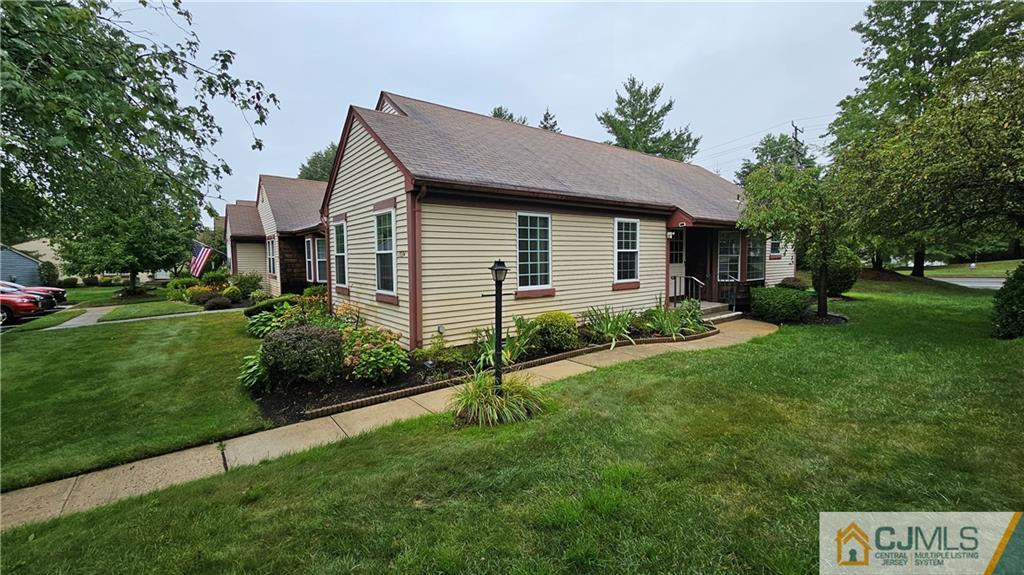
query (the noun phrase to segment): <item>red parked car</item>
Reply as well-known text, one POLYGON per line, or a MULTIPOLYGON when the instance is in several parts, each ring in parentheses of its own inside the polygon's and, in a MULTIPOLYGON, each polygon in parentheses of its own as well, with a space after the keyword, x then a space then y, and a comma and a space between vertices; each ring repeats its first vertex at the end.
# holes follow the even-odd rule
POLYGON ((0 323, 5 324, 12 323, 22 318, 36 316, 44 313, 43 302, 45 298, 41 296, 23 292, 8 287, 0 286, 0 323))
POLYGON ((7 281, 0 281, 0 287, 9 288, 28 293, 45 297, 50 296, 59 304, 66 301, 66 290, 59 288, 39 286, 27 286, 7 281))

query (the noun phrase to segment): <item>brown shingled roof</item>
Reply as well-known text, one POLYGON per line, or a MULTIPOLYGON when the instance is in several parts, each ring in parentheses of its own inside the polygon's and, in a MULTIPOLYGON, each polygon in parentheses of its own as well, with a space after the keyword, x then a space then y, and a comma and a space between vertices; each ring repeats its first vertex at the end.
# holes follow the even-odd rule
POLYGON ((232 235, 238 237, 264 237, 265 233, 261 221, 256 205, 254 201, 239 200, 234 204, 227 204, 225 210, 225 218, 230 225, 232 235))
POLYGON ((699 166, 653 156, 605 144, 543 130, 385 92, 406 115, 391 114, 363 108, 355 108, 360 116, 411 173, 414 179, 491 188, 554 193, 562 196, 679 208, 697 220, 733 222, 740 216, 736 197, 742 192, 738 186, 699 166))
POLYGON ((293 232, 309 230, 320 225, 320 208, 323 201, 327 186, 326 182, 268 175, 260 175, 260 182, 262 190, 265 194, 274 217, 278 232, 293 232))

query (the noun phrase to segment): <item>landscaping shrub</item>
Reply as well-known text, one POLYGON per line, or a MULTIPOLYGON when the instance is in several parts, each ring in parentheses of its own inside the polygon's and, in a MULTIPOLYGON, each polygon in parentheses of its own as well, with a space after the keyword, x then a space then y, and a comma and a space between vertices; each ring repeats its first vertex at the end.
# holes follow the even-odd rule
MULTIPOLYGON (((840 246, 829 260, 828 281, 828 296, 837 297, 851 289, 858 279, 862 266, 859 256, 852 250, 844 246, 840 246)), ((818 286, 818 278, 816 272, 817 265, 812 265, 812 279, 814 286, 818 286)))
POLYGON ((262 344, 255 354, 243 357, 243 361, 241 371, 238 380, 244 387, 250 390, 265 391, 268 387, 269 380, 262 360, 262 344))
POLYGON ((210 300, 215 297, 219 297, 218 291, 214 288, 210 286, 197 285, 187 288, 186 293, 188 302, 197 305, 204 305, 210 300))
POLYGON ((169 290, 174 290, 185 289, 199 284, 199 279, 189 276, 187 277, 175 278, 168 281, 166 288, 169 290))
POLYGON ((77 277, 67 277, 59 280, 58 285, 59 287, 67 289, 70 288, 74 288, 78 286, 79 280, 77 277))
POLYGON ((113 279, 108 276, 100 276, 98 279, 98 286, 109 286, 113 284, 113 279))
POLYGON ((43 286, 54 287, 58 286, 59 274, 58 270, 55 264, 49 261, 42 261, 39 266, 39 271, 40 282, 43 286))
POLYGON ((311 286, 305 288, 303 292, 303 296, 326 296, 328 292, 327 291, 327 286, 324 284, 317 285, 311 286))
POLYGON ((272 311, 277 307, 287 302, 293 302, 299 297, 293 294, 286 294, 278 297, 264 300, 245 309, 244 314, 247 317, 251 317, 267 311, 272 311))
POLYGON ((602 308, 591 307, 584 315, 584 328, 591 337, 600 342, 611 342, 612 350, 620 339, 625 339, 635 344, 635 342, 630 335, 630 328, 634 321, 636 314, 631 310, 624 310, 616 313, 609 305, 602 308))
MULTIPOLYGON (((405 373, 409 367, 409 355, 397 344, 401 334, 382 328, 363 326, 365 327, 349 327, 340 332, 336 330, 328 330, 342 335, 342 348, 344 356, 344 364, 350 378, 374 384, 382 384, 394 377, 405 373)), ((311 326, 322 330, 327 328, 311 326)), ((273 333, 266 337, 273 337, 273 333)))
POLYGON ((361 315, 361 311, 357 305, 346 303, 342 303, 335 308, 334 313, 335 317, 336 317, 350 325, 358 327, 364 325, 365 322, 361 315))
POLYGON ((279 330, 268 334, 264 340, 261 349, 261 364, 265 372, 269 383, 268 387, 285 388, 302 382, 330 384, 341 380, 344 370, 344 351, 342 345, 343 334, 336 330, 314 326, 302 325, 279 330))
MULTIPOLYGON (((527 319, 521 316, 514 316, 513 320, 516 326, 516 335, 512 335, 510 330, 506 330, 502 351, 502 359, 503 365, 511 365, 524 356, 538 349, 536 337, 539 325, 535 321, 527 319)), ((476 357, 476 367, 481 370, 494 367, 494 360, 496 345, 495 332, 492 326, 481 330, 474 330, 475 341, 474 346, 476 357)))
POLYGON ((221 291, 220 295, 225 298, 229 299, 233 303, 239 302, 242 298, 242 292, 238 286, 231 285, 221 291))
POLYGON ((806 282, 799 278, 795 277, 786 277, 781 280, 777 286, 777 287, 802 291, 806 291, 810 286, 806 282))
POLYGON ((791 289, 774 288, 752 288, 751 293, 751 309, 752 313, 764 320, 773 323, 794 322, 799 321, 800 317, 810 304, 811 300, 809 294, 791 289))
POLYGON ((248 319, 246 331, 250 335, 258 338, 262 338, 272 331, 279 328, 277 324, 278 316, 271 312, 263 312, 248 319))
POLYGON ((231 278, 231 284, 240 290, 242 299, 251 298, 253 293, 257 291, 262 291, 261 289, 263 278, 261 274, 254 272, 245 272, 247 273, 237 274, 231 278))
POLYGON ((489 426, 524 421, 543 412, 547 407, 547 400, 540 388, 531 386, 522 374, 508 374, 504 376, 500 393, 495 388, 493 372, 479 372, 464 385, 457 389, 449 405, 458 423, 465 425, 489 426))
POLYGON ((259 303, 270 299, 269 294, 265 291, 261 289, 257 289, 250 292, 249 297, 254 303, 259 303))
POLYGON ((414 363, 422 365, 428 361, 432 363, 432 368, 441 372, 448 373, 469 367, 469 360, 463 348, 450 347, 442 334, 436 333, 428 346, 419 348, 414 351, 411 358, 414 363))
POLYGON ((210 270, 201 275, 200 282, 201 285, 212 286, 219 286, 227 284, 229 276, 227 270, 210 270))
POLYGON ((996 337, 1006 339, 1018 338, 1024 336, 1024 263, 1008 276, 1004 284, 995 294, 993 309, 993 321, 994 333, 996 337))
POLYGON ((228 309, 232 307, 232 303, 230 299, 219 295, 214 295, 214 297, 210 298, 203 304, 205 310, 209 311, 213 310, 228 309))
POLYGON ((680 323, 682 331, 687 334, 705 333, 708 329, 704 324, 700 301, 695 299, 685 299, 677 304, 676 310, 680 323))
POLYGON ((565 312, 549 312, 538 315, 534 320, 537 326, 536 333, 536 345, 547 354, 554 354, 576 349, 579 345, 579 330, 575 317, 565 312))
POLYGON ((88 287, 94 287, 99 285, 99 278, 94 275, 90 275, 83 278, 83 284, 88 287))

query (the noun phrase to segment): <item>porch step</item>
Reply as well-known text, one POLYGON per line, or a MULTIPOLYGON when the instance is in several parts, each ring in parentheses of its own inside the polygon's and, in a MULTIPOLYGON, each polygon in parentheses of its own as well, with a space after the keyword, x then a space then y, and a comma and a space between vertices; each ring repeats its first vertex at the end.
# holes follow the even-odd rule
POLYGON ((737 320, 742 318, 743 314, 742 312, 735 311, 733 312, 727 312, 709 317, 704 315, 704 320, 716 325, 727 322, 737 320))
POLYGON ((712 316, 720 315, 729 311, 729 306, 725 303, 711 302, 701 301, 701 307, 702 317, 707 320, 712 316))

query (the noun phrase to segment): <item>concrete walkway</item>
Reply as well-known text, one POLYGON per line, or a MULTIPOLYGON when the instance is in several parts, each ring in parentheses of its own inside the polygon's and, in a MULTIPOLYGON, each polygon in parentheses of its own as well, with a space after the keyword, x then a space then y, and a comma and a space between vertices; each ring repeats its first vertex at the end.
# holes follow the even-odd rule
MULTIPOLYGON (((0 530, 94 508, 126 498, 151 492, 176 484, 220 474, 239 466, 254 464, 343 439, 398 421, 446 410, 449 399, 457 388, 448 388, 230 439, 224 442, 187 449, 65 479, 0 494, 0 530)), ((538 385, 584 373, 603 367, 669 352, 708 349, 734 345, 777 331, 776 325, 743 319, 720 325, 721 334, 700 340, 636 346, 627 345, 523 370, 533 383, 538 385)))
POLYGON ((121 306, 102 306, 88 309, 85 313, 56 326, 45 328, 39 331, 47 331, 65 329, 99 324, 106 325, 173 318, 218 313, 243 311, 243 308, 235 308, 219 310, 201 311, 178 313, 100 322, 100 318, 110 311, 121 306))

